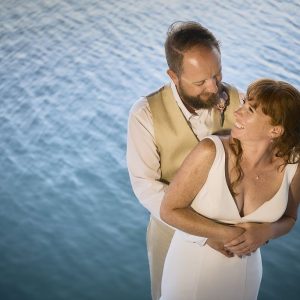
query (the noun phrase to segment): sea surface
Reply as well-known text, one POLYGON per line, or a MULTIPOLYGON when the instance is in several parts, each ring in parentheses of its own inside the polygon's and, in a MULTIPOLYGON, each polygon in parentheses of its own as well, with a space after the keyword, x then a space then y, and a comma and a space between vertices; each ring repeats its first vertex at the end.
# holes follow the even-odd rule
MULTIPOLYGON (((168 81, 163 45, 168 26, 179 19, 199 21, 213 32, 221 42, 224 80, 244 90, 251 81, 259 77, 268 77, 285 80, 300 88, 300 1, 252 0, 212 1, 106 0, 0 0, 0 300, 150 300, 150 288, 145 240, 148 214, 135 197, 130 186, 125 161, 127 120, 130 107, 138 98, 151 92, 168 81)), ((264 275, 259 300, 300 299, 300 224, 289 235, 273 241, 263 248, 264 275)))

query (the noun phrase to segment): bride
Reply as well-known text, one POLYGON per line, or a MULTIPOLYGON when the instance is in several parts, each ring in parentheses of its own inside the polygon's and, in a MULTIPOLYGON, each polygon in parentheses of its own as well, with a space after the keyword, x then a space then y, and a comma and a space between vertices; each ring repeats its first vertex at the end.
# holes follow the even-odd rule
POLYGON ((262 233, 270 239, 278 237, 288 232, 293 226, 297 216, 297 210, 300 198, 300 168, 298 164, 300 157, 300 92, 288 83, 266 79, 262 79, 252 83, 248 88, 244 105, 235 112, 235 125, 229 137, 209 136, 201 141, 186 159, 170 185, 161 206, 160 214, 163 221, 178 229, 173 238, 166 259, 163 272, 161 300, 199 299, 204 300, 253 300, 257 298, 262 275, 262 268, 260 251, 249 248, 243 238, 252 227, 261 222, 267 222, 262 233), (206 243, 201 246, 185 239, 181 231, 207 238, 206 243), (284 226, 272 231, 268 224, 281 218, 284 215, 284 226), (238 244, 229 242, 239 234, 238 244), (228 256, 214 250, 221 247, 228 256), (243 256, 239 255, 239 251, 250 254, 243 256))

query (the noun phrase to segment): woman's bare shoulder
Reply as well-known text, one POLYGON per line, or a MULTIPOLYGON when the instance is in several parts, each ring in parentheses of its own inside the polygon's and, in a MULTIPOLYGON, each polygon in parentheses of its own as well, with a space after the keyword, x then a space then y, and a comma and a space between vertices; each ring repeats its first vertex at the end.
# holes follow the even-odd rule
POLYGON ((215 144, 212 139, 208 138, 204 138, 204 139, 200 141, 196 147, 194 149, 195 155, 200 155, 201 157, 205 156, 206 157, 215 157, 216 152, 216 148, 215 144))
POLYGON ((207 138, 205 138, 199 142, 186 158, 183 163, 183 167, 185 168, 187 167, 191 168, 196 169, 203 167, 203 165, 211 165, 216 155, 216 147, 214 143, 211 139, 207 138))

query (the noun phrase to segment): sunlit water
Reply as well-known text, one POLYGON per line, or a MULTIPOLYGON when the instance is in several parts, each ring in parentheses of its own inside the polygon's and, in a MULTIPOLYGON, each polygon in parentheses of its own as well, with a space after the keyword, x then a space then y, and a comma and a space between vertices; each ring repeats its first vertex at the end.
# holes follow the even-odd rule
MULTIPOLYGON (((131 105, 141 96, 149 93, 167 81, 163 44, 168 25, 177 20, 196 20, 210 28, 221 42, 224 80, 234 84, 242 90, 255 78, 268 77, 286 80, 300 88, 300 25, 300 5, 295 1, 215 1, 141 1, 125 0, 121 1, 29 0, 25 1, 1 0, 0 5, 0 102, 0 202, 0 300, 43 300, 150 299, 149 279, 145 243, 145 233, 148 215, 135 198, 130 188, 125 159, 127 115, 131 105)), ((264 275, 259 299, 299 299, 300 254, 299 224, 290 235, 272 242, 263 249, 264 275)))

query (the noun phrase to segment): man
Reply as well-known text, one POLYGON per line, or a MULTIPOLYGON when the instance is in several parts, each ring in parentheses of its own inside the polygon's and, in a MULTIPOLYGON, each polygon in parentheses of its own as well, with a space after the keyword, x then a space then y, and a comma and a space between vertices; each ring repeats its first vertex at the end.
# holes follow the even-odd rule
MULTIPOLYGON (((159 90, 137 102, 132 108, 129 116, 127 156, 129 174, 134 192, 141 203, 151 214, 147 232, 147 243, 151 282, 152 299, 159 299, 162 273, 164 261, 173 235, 174 229, 162 222, 160 218, 160 205, 167 187, 172 178, 184 159, 198 142, 207 135, 222 130, 230 129, 234 124, 233 113, 240 105, 239 93, 235 88, 222 82, 221 56, 219 43, 211 32, 196 22, 177 22, 170 26, 165 44, 166 57, 169 68, 167 72, 171 79, 171 84, 166 85, 159 90)), ((254 228, 251 243, 241 250, 241 245, 245 246, 247 237, 241 236, 229 245, 231 252, 242 255, 254 251, 267 240, 268 232, 258 237, 254 228)), ((202 245, 206 242, 205 238, 197 237, 183 233, 186 239, 202 245)), ((224 249, 224 245, 210 243, 209 245, 227 256, 233 255, 224 249)))
MULTIPOLYGON (((171 84, 136 103, 133 107, 130 114, 128 132, 128 146, 127 155, 129 172, 134 192, 142 204, 150 211, 151 215, 147 236, 147 242, 151 279, 151 290, 153 299, 159 299, 161 277, 164 260, 173 234, 173 229, 161 222, 159 212, 165 189, 183 160, 196 144, 201 139, 214 131, 224 128, 229 128, 233 125, 232 121, 233 111, 238 108, 239 102, 238 93, 236 89, 229 87, 230 104, 223 113, 216 109, 220 93, 222 88, 221 57, 219 44, 215 37, 208 30, 197 23, 191 22, 177 23, 170 26, 165 44, 166 57, 169 67, 167 72, 171 79, 171 84), (173 107, 168 107, 169 103, 173 107)), ((186 236, 197 243, 197 237, 186 236)), ((202 240, 198 238, 200 245, 202 240)))

